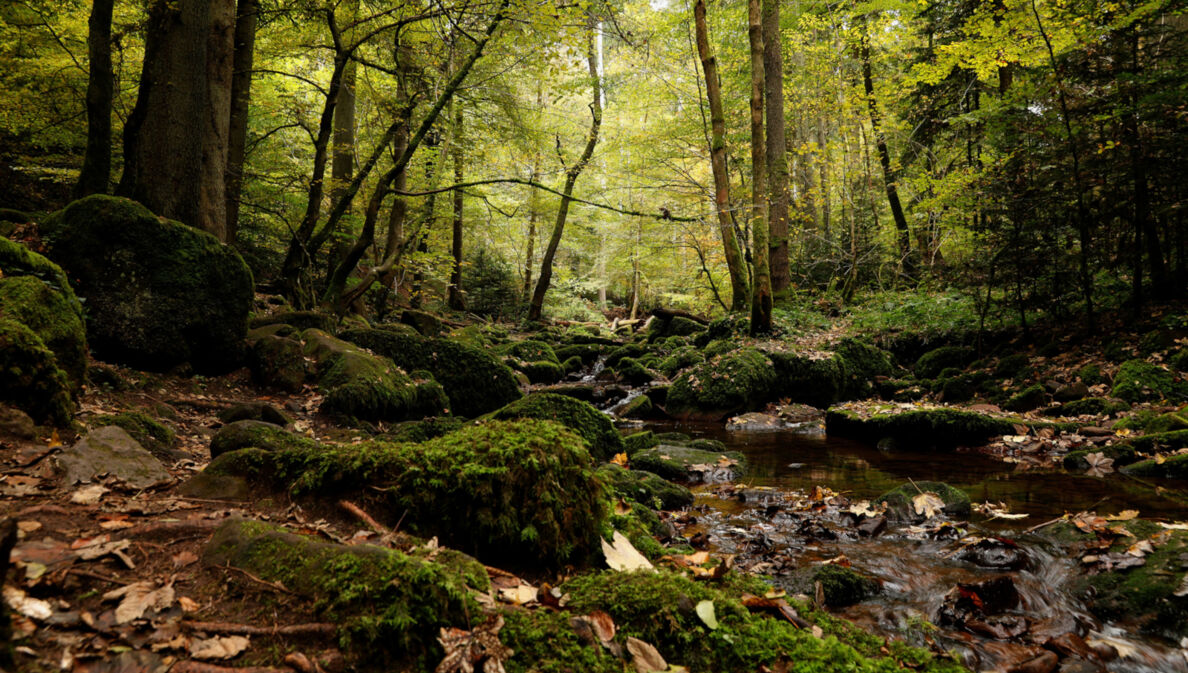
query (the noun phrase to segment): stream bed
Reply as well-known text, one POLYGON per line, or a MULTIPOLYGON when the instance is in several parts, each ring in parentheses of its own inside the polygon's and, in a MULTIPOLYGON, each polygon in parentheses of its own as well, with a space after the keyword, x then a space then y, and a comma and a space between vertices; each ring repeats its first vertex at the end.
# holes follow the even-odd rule
POLYGON ((1179 483, 1139 480, 1116 473, 1103 478, 1055 471, 1030 471, 974 453, 885 451, 864 443, 828 437, 818 428, 756 432, 727 431, 722 425, 648 423, 633 427, 719 440, 747 458, 747 473, 735 484, 698 485, 696 506, 680 527, 686 537, 699 536, 703 547, 718 554, 735 555, 737 568, 771 576, 777 587, 792 593, 813 594, 812 572, 827 561, 849 567, 877 580, 881 587, 876 596, 834 611, 872 632, 958 653, 973 671, 1052 671, 1041 644, 1065 643, 1059 668, 1062 673, 1173 671, 1188 672, 1188 652, 1174 643, 1140 635, 1134 626, 1101 622, 1071 584, 1080 576, 1079 557, 1072 557, 1035 527, 1063 515, 1092 510, 1103 516, 1136 509, 1144 519, 1179 521, 1188 517, 1179 483), (967 520, 931 520, 916 525, 890 520, 876 531, 863 530, 847 507, 872 499, 907 482, 942 481, 967 492, 972 503, 1002 503, 1007 511, 1028 517, 1004 521, 974 512, 967 520), (971 587, 989 597, 996 583, 1005 586, 1006 603, 973 616, 961 596, 971 587), (926 621, 943 624, 938 631, 921 625, 926 621))

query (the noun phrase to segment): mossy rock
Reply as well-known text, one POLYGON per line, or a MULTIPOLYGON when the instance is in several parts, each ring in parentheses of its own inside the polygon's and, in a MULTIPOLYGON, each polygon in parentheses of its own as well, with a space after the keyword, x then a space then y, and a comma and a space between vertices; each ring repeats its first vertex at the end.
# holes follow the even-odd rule
POLYGON ((670 337, 683 337, 692 336, 706 331, 707 327, 701 323, 683 316, 674 316, 667 319, 656 317, 652 319, 648 333, 648 341, 655 342, 670 337))
POLYGON ((1175 386, 1172 374, 1157 365, 1141 360, 1128 360, 1122 364, 1114 377, 1112 395, 1128 402, 1134 403, 1168 398, 1174 393, 1175 386))
POLYGON ((1158 459, 1150 459, 1136 462, 1121 469, 1124 474, 1142 477, 1156 477, 1180 479, 1188 479, 1188 454, 1179 454, 1163 459, 1161 463, 1158 459))
POLYGON ((136 411, 130 411, 117 414, 101 415, 91 418, 88 424, 92 429, 107 426, 117 426, 123 429, 143 447, 158 458, 165 460, 175 458, 176 433, 169 427, 144 413, 136 411))
POLYGON ((620 360, 617 365, 615 371, 619 378, 635 386, 641 386, 651 382, 659 378, 642 361, 629 357, 625 357, 620 360))
POLYGON ((379 329, 359 329, 343 332, 341 337, 391 359, 406 371, 427 370, 442 387, 451 402, 450 413, 468 417, 475 417, 499 408, 521 397, 521 392, 512 371, 491 353, 445 339, 431 339, 379 329))
POLYGON ((499 635, 500 641, 514 652, 511 658, 503 663, 506 673, 627 673, 632 670, 625 661, 615 656, 607 649, 582 639, 571 624, 572 616, 567 613, 547 610, 531 610, 507 607, 503 611, 504 626, 499 635))
POLYGON ((423 311, 411 309, 404 309, 401 314, 401 323, 408 325, 414 328, 423 336, 433 338, 438 337, 442 331, 442 322, 438 317, 430 313, 423 311))
POLYGON ((614 412, 619 418, 638 419, 646 418, 652 414, 654 410, 654 406, 650 398, 641 394, 631 399, 621 408, 614 412))
POLYGON ((71 422, 75 408, 71 393, 73 388, 66 373, 59 368, 56 356, 31 329, 19 322, 0 316, 0 400, 27 413, 39 423, 47 423, 57 426, 65 426, 71 422))
MULTIPOLYGON (((723 583, 696 582, 682 574, 663 571, 628 573, 610 572, 582 575, 569 580, 560 588, 572 597, 568 605, 571 612, 585 615, 597 609, 609 614, 618 628, 617 642, 632 636, 655 646, 668 663, 696 671, 747 673, 766 668, 805 671, 847 671, 854 673, 898 670, 900 661, 909 662, 914 670, 935 672, 964 670, 958 663, 936 660, 932 655, 899 643, 888 643, 889 655, 883 660, 882 641, 823 614, 813 615, 826 632, 821 639, 781 618, 762 613, 751 613, 739 599, 743 592, 763 594, 767 585, 730 585, 723 583), (710 630, 693 608, 704 601, 712 602, 718 628, 710 630)), ((503 642, 517 642, 534 666, 544 662, 539 670, 561 671, 562 665, 541 642, 546 631, 534 626, 519 626, 503 642)), ((803 616, 809 608, 799 606, 803 616)))
POLYGON ((729 452, 709 451, 683 446, 661 444, 657 446, 637 452, 631 458, 632 467, 650 472, 668 480, 689 482, 707 480, 724 481, 736 479, 746 472, 746 459, 741 452, 729 452), (707 471, 700 466, 711 466, 715 469, 707 471), (721 464, 723 457, 728 461, 728 465, 721 464))
POLYGON ((943 512, 952 517, 969 517, 971 510, 970 498, 965 492, 942 482, 920 481, 919 482, 904 484, 875 498, 875 503, 885 503, 889 514, 900 521, 924 521, 924 516, 915 512, 912 500, 921 493, 935 493, 944 503, 943 512))
POLYGON ((386 441, 397 442, 424 442, 456 431, 464 427, 466 421, 458 417, 442 416, 413 421, 408 421, 398 424, 380 438, 386 441))
POLYGON ((224 426, 212 437, 209 448, 211 459, 216 458, 222 454, 247 448, 254 448, 270 451, 282 451, 290 449, 315 449, 318 443, 312 439, 292 433, 277 425, 259 420, 239 420, 224 426))
POLYGON ((1078 378, 1085 384, 1090 386, 1107 382, 1106 378, 1102 374, 1100 365, 1091 363, 1085 365, 1078 369, 1077 374, 1078 378))
POLYGON ((233 519, 221 524, 206 547, 202 557, 207 566, 239 568, 264 581, 279 583, 290 591, 311 600, 320 619, 338 625, 340 646, 368 667, 429 670, 445 655, 435 639, 443 627, 468 626, 481 609, 470 593, 488 589, 486 570, 476 561, 449 549, 438 550, 432 560, 377 546, 333 544, 287 532, 278 526, 256 521, 233 519))
POLYGON ((1188 430, 1177 430, 1169 432, 1150 434, 1131 438, 1130 443, 1137 451, 1148 452, 1177 450, 1188 446, 1188 430))
POLYGON ((1029 368, 1029 358, 1026 354, 1020 353, 1015 353, 1000 358, 996 363, 993 370, 994 376, 1000 378, 1020 378, 1029 368))
POLYGON ((943 408, 903 411, 896 409, 863 416, 851 410, 834 407, 826 412, 826 431, 828 435, 877 442, 885 438, 892 438, 901 446, 913 449, 946 449, 961 445, 978 445, 995 436, 1016 434, 1014 426, 1020 424, 1036 426, 1051 425, 1026 422, 1021 419, 991 417, 980 413, 943 408))
POLYGON ((139 203, 123 198, 95 195, 73 202, 54 216, 62 224, 53 234, 51 255, 75 281, 75 290, 86 299, 88 342, 98 358, 160 372, 188 362, 198 373, 224 373, 243 361, 247 320, 254 296, 253 277, 238 253, 209 234, 176 222, 160 219, 139 203))
POLYGON ((656 446, 660 442, 652 431, 643 431, 623 437, 623 441, 624 447, 629 457, 638 451, 656 446))
POLYGON ((523 419, 535 419, 551 421, 562 424, 577 433, 587 444, 590 453, 597 461, 605 461, 624 451, 623 439, 608 417, 586 402, 568 396, 546 392, 536 392, 493 412, 489 417, 498 420, 523 419))
POLYGON ((0 237, 0 271, 4 277, 32 276, 39 279, 55 290, 61 293, 71 306, 71 311, 77 314, 81 320, 83 314, 81 304, 77 298, 66 274, 61 267, 40 254, 34 252, 19 243, 0 237))
POLYGON ((595 344, 574 344, 555 349, 554 353, 559 360, 566 361, 574 357, 580 358, 583 364, 591 364, 606 350, 606 346, 595 344))
POLYGON ((1112 426, 1115 430, 1124 429, 1137 430, 1146 433, 1164 433, 1181 430, 1188 430, 1188 418, 1184 410, 1160 414, 1151 410, 1142 410, 1135 414, 1120 420, 1112 426))
POLYGON ((920 356, 913 368, 915 375, 920 378, 932 379, 938 377, 944 369, 949 368, 962 369, 974 359, 975 355, 971 349, 958 346, 944 346, 932 350, 920 356))
POLYGON ((628 343, 613 349, 608 352, 605 364, 607 368, 616 368, 621 360, 628 357, 635 358, 641 357, 648 353, 647 349, 643 344, 635 343, 628 343))
POLYGON ((671 482, 651 472, 640 470, 630 470, 615 464, 605 464, 598 469, 597 477, 610 486, 618 496, 644 505, 653 509, 666 510, 676 510, 691 506, 694 500, 692 493, 687 488, 671 482))
POLYGON ((1182 531, 1172 531, 1166 542, 1154 546, 1154 551, 1146 555, 1144 565, 1135 568, 1105 572, 1089 576, 1079 581, 1081 588, 1092 589, 1093 597, 1090 606, 1093 612, 1103 619, 1125 621, 1137 625, 1144 632, 1176 642, 1188 635, 1188 596, 1173 596, 1184 580, 1185 572, 1183 557, 1188 551, 1188 534, 1182 531))
POLYGON ((334 332, 338 325, 338 319, 332 314, 320 311, 290 311, 257 316, 250 319, 249 326, 253 331, 266 326, 281 325, 287 325, 298 331, 304 331, 308 329, 316 329, 330 333, 334 332))
POLYGON ((9 277, 0 275, 0 316, 20 322, 33 331, 54 354, 59 366, 67 376, 73 388, 78 389, 85 380, 87 361, 87 347, 85 325, 77 303, 35 276, 17 276, 9 277))
POLYGON ((812 575, 813 582, 821 582, 825 604, 836 608, 849 606, 863 601, 877 594, 881 588, 879 582, 852 569, 833 564, 821 565, 812 575))
POLYGON ((822 358, 814 354, 803 354, 795 352, 772 351, 767 354, 775 367, 776 383, 769 399, 786 399, 791 402, 808 404, 815 407, 824 408, 855 394, 862 396, 874 392, 865 378, 852 378, 842 358, 835 354, 831 357, 822 358))
POLYGON ((313 329, 303 333, 306 342, 305 353, 316 361, 319 372, 319 385, 325 394, 319 410, 325 413, 371 421, 398 421, 438 415, 445 411, 444 403, 449 402, 430 390, 422 390, 428 384, 415 382, 389 359, 368 352, 352 344, 313 329))
POLYGON ((1041 384, 1034 384, 1018 392, 1011 396, 1005 405, 1006 409, 1017 412, 1025 412, 1034 410, 1040 407, 1046 403, 1048 398, 1047 390, 1041 384))
POLYGON ((657 368, 666 378, 673 378, 681 371, 687 368, 704 362, 705 357, 697 348, 690 346, 683 346, 674 350, 660 362, 657 368))
POLYGON ((561 366, 565 374, 573 374, 581 371, 585 365, 581 357, 574 355, 564 361, 561 366))
POLYGON ((1182 373, 1188 372, 1188 348, 1182 348, 1178 350, 1167 359, 1168 364, 1176 371, 1182 373))
POLYGON ((223 423, 232 423, 243 420, 255 420, 262 421, 283 427, 288 426, 294 421, 276 406, 264 401, 256 400, 238 403, 219 412, 218 419, 223 423))
POLYGON ((559 382, 565 375, 565 371, 559 364, 546 360, 541 361, 521 363, 516 367, 526 375, 531 383, 536 384, 550 384, 559 382))
POLYGON ((1073 451, 1065 455, 1062 460, 1062 465, 1066 470, 1080 472, 1087 471, 1091 467, 1086 458, 1090 454, 1100 453, 1106 458, 1113 459, 1115 468, 1135 462, 1138 458, 1133 447, 1126 444, 1112 444, 1104 446, 1073 451))
POLYGON ((1141 337, 1138 344, 1139 351, 1145 355, 1149 355, 1157 352, 1166 350, 1174 345, 1175 341, 1173 336, 1170 331, 1157 329, 1148 332, 1141 337))
POLYGON ((745 348, 712 359, 688 369, 673 382, 668 394, 666 412, 677 418, 700 418, 708 420, 719 420, 735 413, 758 407, 770 397, 778 380, 776 371, 771 360, 758 350, 745 348))
POLYGON ((251 347, 248 360, 253 379, 260 386, 279 391, 293 393, 300 392, 304 387, 306 375, 305 360, 302 343, 295 339, 278 336, 265 335, 255 340, 251 347))
POLYGON ((841 357, 849 374, 853 378, 868 381, 876 377, 892 376, 895 372, 895 366, 890 354, 865 341, 847 336, 831 348, 836 355, 841 357))
POLYGON ((938 394, 937 400, 947 403, 958 403, 970 401, 977 392, 977 380, 973 375, 960 374, 940 379, 935 382, 935 389, 938 394))
POLYGON ((1120 413, 1130 409, 1131 405, 1125 401, 1111 398, 1090 397, 1071 402, 1058 406, 1048 407, 1041 412, 1046 416, 1061 416, 1068 417, 1086 415, 1094 415, 1105 416, 1120 413))
POLYGON ((494 350, 501 355, 511 356, 517 359, 529 362, 547 361, 553 364, 560 364, 559 357, 548 343, 535 340, 515 341, 499 347, 494 350))

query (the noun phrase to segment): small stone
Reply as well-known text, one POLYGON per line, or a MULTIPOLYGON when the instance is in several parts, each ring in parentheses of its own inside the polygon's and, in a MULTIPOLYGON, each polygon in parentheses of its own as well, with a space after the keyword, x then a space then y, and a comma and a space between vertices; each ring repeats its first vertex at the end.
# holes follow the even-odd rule
POLYGON ((36 427, 32 418, 21 410, 6 406, 0 404, 0 435, 6 435, 20 439, 31 440, 36 437, 36 427))
POLYGON ((172 480, 172 476, 152 454, 146 450, 124 430, 117 426, 106 426, 93 431, 57 456, 56 461, 67 485, 91 482, 106 475, 130 488, 143 489, 167 483, 172 480))

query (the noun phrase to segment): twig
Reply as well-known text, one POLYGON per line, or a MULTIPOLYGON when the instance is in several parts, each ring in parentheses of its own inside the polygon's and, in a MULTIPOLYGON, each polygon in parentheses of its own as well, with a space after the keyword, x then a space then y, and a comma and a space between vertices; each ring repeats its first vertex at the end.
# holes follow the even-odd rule
POLYGON ((378 534, 385 539, 389 538, 393 533, 377 521, 374 518, 361 508, 348 500, 340 500, 338 503, 339 507, 350 513, 367 525, 372 531, 378 534))
POLYGON ((295 592, 283 586, 283 584, 266 581, 243 569, 225 564, 224 569, 237 571, 253 581, 273 589, 295 596, 300 595, 295 592))
POLYGON ((40 513, 69 515, 71 513, 66 509, 56 504, 41 504, 28 507, 17 512, 12 517, 19 519, 34 514, 40 513))
POLYGON ((1036 525, 1025 530, 1023 534, 1029 534, 1043 528, 1056 523, 1064 519, 1066 517, 1062 516, 1036 525))
POLYGON ((68 574, 95 579, 114 584, 124 584, 125 582, 115 578, 91 571, 75 568, 70 568, 65 571, 68 574))
POLYGON ((291 668, 259 667, 255 666, 243 667, 227 667, 188 660, 178 662, 170 669, 170 673, 293 673, 291 668))
POLYGON ((924 494, 924 493, 920 488, 914 481, 914 480, 909 477, 908 479, 911 484, 920 494, 924 494))
POLYGON ((337 631, 337 626, 330 623, 312 623, 283 626, 264 627, 233 623, 194 621, 187 620, 182 622, 183 626, 192 630, 213 633, 237 635, 286 636, 311 636, 334 637, 337 631))

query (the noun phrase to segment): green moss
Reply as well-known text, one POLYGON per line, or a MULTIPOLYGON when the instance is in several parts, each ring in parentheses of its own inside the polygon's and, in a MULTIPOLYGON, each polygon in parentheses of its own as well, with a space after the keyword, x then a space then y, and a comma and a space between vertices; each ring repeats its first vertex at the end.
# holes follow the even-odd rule
POLYGON ((399 442, 422 442, 442 436, 461 429, 466 423, 463 419, 455 417, 433 417, 420 420, 408 421, 398 424, 381 437, 386 441, 399 442))
POLYGON ((944 346, 928 352, 921 356, 914 365, 913 369, 917 377, 930 379, 939 376, 944 369, 951 367, 961 369, 975 358, 972 349, 956 346, 944 346))
POLYGON ((45 257, 30 250, 25 246, 5 238, 0 238, 0 271, 5 277, 32 276, 41 280, 53 289, 61 293, 70 305, 72 311, 82 318, 82 308, 62 268, 45 257))
POLYGON ((1099 573, 1082 580, 1081 585, 1093 588, 1095 594, 1090 607, 1096 614, 1105 619, 1125 620, 1138 623, 1143 631, 1176 641, 1188 634, 1188 597, 1172 595, 1182 583, 1185 573, 1182 557, 1188 550, 1188 534, 1174 530, 1165 544, 1155 545, 1154 551, 1146 556, 1144 566, 1125 570, 1099 573))
POLYGON ((977 445, 994 436, 1016 434, 1014 426, 1020 424, 1035 426, 1050 425, 1026 422, 1021 419, 991 417, 978 413, 945 408, 902 411, 897 409, 865 416, 843 408, 830 408, 826 414, 826 434, 875 442, 890 437, 904 447, 944 449, 960 445, 977 445))
MULTIPOLYGON (((599 547, 597 536, 608 509, 606 487, 595 477, 593 463, 582 439, 563 426, 545 421, 527 419, 512 421, 488 421, 418 444, 398 444, 379 441, 284 450, 269 454, 270 466, 248 465, 255 479, 271 474, 270 483, 299 495, 335 498, 347 493, 359 501, 371 503, 371 511, 391 522, 402 520, 404 528, 418 534, 439 536, 443 543, 494 563, 505 563, 518 567, 557 568, 567 564, 583 565, 599 547)), ((244 452, 238 451, 218 457, 207 469, 227 473, 223 458, 244 452)))
POLYGON ((295 339, 272 335, 260 335, 252 344, 249 356, 249 363, 254 381, 261 386, 291 393, 299 392, 303 389, 306 375, 304 354, 302 344, 295 339))
POLYGON ((388 549, 366 545, 335 545, 288 533, 279 527, 254 521, 231 520, 219 527, 207 547, 203 558, 208 565, 237 567, 315 601, 314 608, 322 619, 338 624, 340 645, 371 666, 421 663, 418 667, 431 666, 444 655, 435 639, 441 627, 466 626, 482 610, 470 594, 471 589, 486 590, 486 575, 481 565, 454 558, 450 564, 429 561, 388 549))
POLYGON ((1146 433, 1163 433, 1188 429, 1188 418, 1183 410, 1161 414, 1151 410, 1144 409, 1115 423, 1113 429, 1127 429, 1136 430, 1146 433))
POLYGON ((628 673, 635 670, 624 660, 618 659, 599 644, 583 642, 572 628, 569 613, 540 610, 508 609, 503 612, 505 623, 499 635, 502 643, 513 650, 513 655, 505 664, 506 673, 628 673))
POLYGON ((852 569, 833 564, 819 566, 814 572, 812 577, 813 581, 821 583, 826 606, 835 607, 845 607, 865 600, 879 592, 880 586, 878 582, 857 572, 852 569))
POLYGON ((306 354, 317 362, 319 373, 319 385, 325 395, 319 410, 326 413, 365 420, 380 420, 397 421, 441 414, 446 409, 440 405, 442 401, 436 394, 424 395, 419 386, 390 360, 367 352, 351 344, 315 330, 307 330, 304 334, 306 341, 306 354))
POLYGON ((888 353, 865 341, 848 336, 833 346, 834 353, 843 360, 848 373, 851 378, 867 381, 877 376, 890 376, 895 372, 895 367, 888 353))
POLYGON ((1103 376, 1099 365, 1090 363, 1083 366, 1077 371, 1077 375, 1082 382, 1090 386, 1106 382, 1103 376))
POLYGON ((637 358, 641 357, 647 353, 647 349, 644 345, 637 343, 629 343, 613 349, 609 351, 605 364, 610 368, 616 368, 621 360, 627 357, 637 358))
POLYGON ((649 383, 658 377, 641 361, 630 357, 625 357, 620 360, 616 366, 615 370, 618 376, 623 380, 635 386, 643 385, 649 383))
POLYGON ((639 451, 632 456, 631 463, 635 468, 655 474, 665 479, 687 481, 693 477, 693 466, 704 465, 717 465, 720 459, 724 457, 734 462, 729 468, 734 478, 744 473, 746 468, 746 459, 740 452, 729 452, 709 451, 683 446, 674 446, 662 444, 656 447, 639 451))
POLYGON ((644 431, 623 437, 624 447, 629 457, 641 450, 652 447, 657 445, 659 441, 651 431, 644 431))
POLYGON ((95 194, 72 203, 56 215, 62 226, 52 235, 52 255, 75 282, 75 290, 86 299, 88 342, 98 357, 159 372, 187 362, 199 373, 221 373, 242 363, 248 316, 254 294, 252 274, 234 249, 199 229, 159 218, 135 201, 95 194))
POLYGON ((658 370, 667 377, 671 378, 675 376, 682 370, 700 363, 705 359, 701 352, 694 347, 690 346, 685 346, 674 350, 658 364, 658 370))
POLYGON ((1113 396, 1132 403, 1153 400, 1165 399, 1173 393, 1175 386, 1171 373, 1154 364, 1140 360, 1128 360, 1122 364, 1114 378, 1113 396))
POLYGON ((34 332, 55 355, 59 366, 67 376, 74 388, 80 387, 85 378, 87 362, 86 332, 77 300, 72 300, 34 276, 0 277, 0 315, 23 324, 34 332))
POLYGON ((1063 416, 1068 417, 1084 415, 1111 415, 1130 410, 1130 404, 1124 401, 1110 398, 1090 397, 1045 409, 1043 413, 1048 416, 1063 416))
POLYGON ((70 422, 75 409, 71 394, 72 387, 67 376, 58 366, 56 357, 33 331, 21 323, 5 318, 0 318, 0 400, 26 412, 38 422, 64 426, 70 422))
POLYGON ((707 344, 700 350, 706 358, 710 358, 724 355, 737 348, 737 341, 729 339, 718 339, 707 344))
POLYGON ((803 403, 823 408, 848 397, 850 393, 864 395, 870 391, 865 378, 852 378, 842 357, 835 355, 824 359, 813 353, 803 354, 793 352, 773 351, 768 354, 775 367, 776 382, 770 399, 786 399, 792 402, 803 403))
POLYGON ((1143 477, 1158 477, 1182 479, 1188 478, 1188 454, 1179 454, 1167 458, 1160 462, 1155 458, 1134 463, 1121 470, 1125 474, 1143 477))
POLYGON ((633 398, 624 406, 615 412, 618 417, 632 419, 645 418, 653 412, 653 404, 650 398, 646 395, 641 394, 633 398))
POLYGON ((533 393, 494 412, 490 418, 504 420, 527 418, 553 421, 571 428, 587 443, 590 453, 596 460, 604 461, 624 451, 623 440, 608 417, 586 402, 560 394, 545 392, 533 393))
POLYGON ((494 350, 499 354, 509 356, 528 362, 546 361, 559 366, 561 361, 550 345, 542 341, 532 340, 525 340, 510 343, 499 347, 494 350))
POLYGON ((1046 402, 1048 397, 1046 389, 1041 384, 1034 384, 1012 395, 1006 403, 1005 408, 1012 411, 1021 412, 1031 411, 1040 407, 1046 402))
POLYGON ((1138 345, 1139 351, 1145 355, 1149 355, 1156 352, 1165 350, 1174 345, 1174 337, 1169 331, 1156 329, 1148 332, 1141 337, 1138 345))
POLYGON ((1026 354, 1020 353, 1015 353, 1000 358, 995 365, 993 372, 995 377, 1002 378, 1019 378, 1026 372, 1029 367, 1029 358, 1026 354))
POLYGON ((575 344, 555 349, 555 354, 558 359, 565 361, 577 356, 585 364, 593 363, 597 358, 601 354, 606 350, 606 346, 597 344, 575 344))
POLYGON ((584 367, 584 363, 580 356, 574 355, 565 360, 562 364, 562 368, 566 374, 575 373, 581 371, 584 367))
POLYGON ((511 370, 490 353, 445 339, 430 339, 378 329, 358 329, 345 331, 341 337, 393 360, 397 365, 409 371, 420 369, 429 371, 437 382, 441 384, 450 400, 452 413, 467 417, 474 417, 501 407, 521 396, 518 384, 511 370))
POLYGON ((299 331, 310 329, 316 329, 326 332, 332 332, 337 328, 338 320, 331 314, 318 311, 290 311, 264 315, 253 317, 249 322, 249 327, 254 330, 265 326, 280 325, 288 325, 299 331))
POLYGON ((135 411, 130 411, 117 414, 97 416, 90 420, 89 427, 96 428, 113 425, 123 429, 146 449, 160 458, 170 456, 175 445, 176 435, 172 429, 155 419, 141 412, 135 411))
POLYGON ((600 467, 597 472, 598 477, 605 483, 609 485, 618 496, 658 510, 676 510, 691 506, 694 499, 692 493, 686 488, 668 481, 653 473, 641 470, 630 470, 614 464, 607 464, 600 467))
POLYGON ((318 444, 310 438, 294 434, 279 426, 266 422, 254 420, 241 420, 229 424, 220 429, 210 441, 210 454, 213 459, 225 453, 246 448, 255 448, 271 451, 280 451, 291 449, 315 448, 318 444))
POLYGON ((525 373, 532 383, 541 384, 546 384, 555 383, 564 378, 565 370, 558 364, 550 361, 543 360, 534 362, 520 363, 517 369, 525 373))
POLYGON ((1152 434, 1131 438, 1130 443, 1138 451, 1147 452, 1175 450, 1188 446, 1188 430, 1177 430, 1169 432, 1152 434))
POLYGON ((970 497, 965 492, 942 482, 921 481, 913 483, 904 484, 875 498, 875 503, 886 503, 889 513, 893 514, 897 519, 909 521, 923 519, 923 516, 915 513, 912 500, 921 493, 931 492, 937 494, 944 503, 943 512, 954 517, 965 517, 971 513, 970 497))
POLYGON ((1114 444, 1106 446, 1074 451, 1070 452, 1063 457, 1062 464, 1066 470, 1075 471, 1083 471, 1088 470, 1090 466, 1086 458, 1089 454, 1100 453, 1106 458, 1112 459, 1116 467, 1135 462, 1137 457, 1133 448, 1125 444, 1114 444))
POLYGON ((669 391, 666 410, 675 417, 694 417, 721 418, 736 412, 756 408, 770 396, 777 382, 777 375, 770 359, 756 349, 744 348, 711 359, 684 372, 674 381, 669 391))

